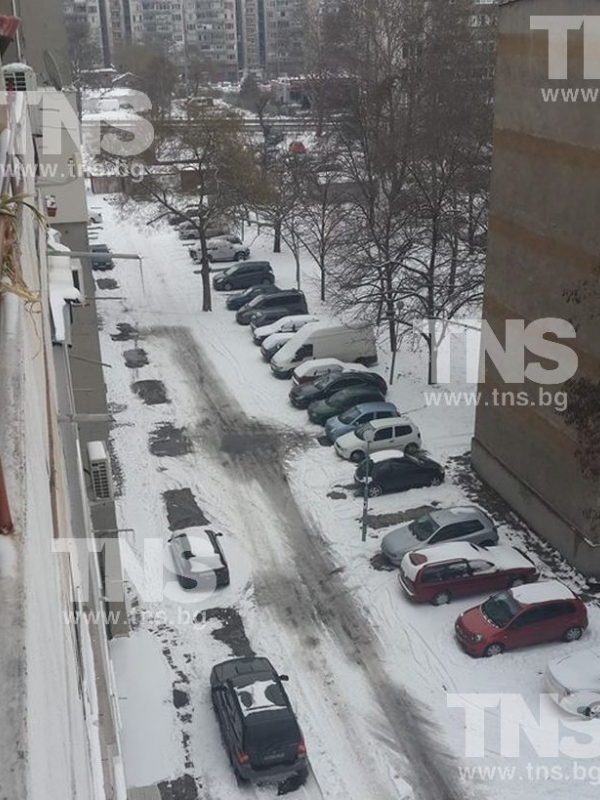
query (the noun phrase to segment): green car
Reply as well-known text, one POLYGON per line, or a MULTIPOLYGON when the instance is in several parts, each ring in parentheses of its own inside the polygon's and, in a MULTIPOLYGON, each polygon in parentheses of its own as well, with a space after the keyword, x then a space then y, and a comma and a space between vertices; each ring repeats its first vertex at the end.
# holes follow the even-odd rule
POLYGON ((382 401, 385 399, 380 390, 370 386, 356 386, 341 390, 323 400, 315 401, 309 405, 308 414, 311 421, 324 426, 326 422, 330 417, 336 416, 357 404, 382 401))

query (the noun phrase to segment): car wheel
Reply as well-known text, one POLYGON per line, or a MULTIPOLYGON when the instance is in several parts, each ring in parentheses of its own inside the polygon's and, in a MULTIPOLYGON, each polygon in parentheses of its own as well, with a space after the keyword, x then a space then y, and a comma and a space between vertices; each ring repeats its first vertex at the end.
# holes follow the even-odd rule
POLYGON ((494 643, 496 644, 492 644, 485 648, 484 653, 483 653, 485 657, 491 657, 502 654, 505 649, 503 645, 499 643, 494 643))
POLYGON ((448 591, 444 591, 438 593, 432 598, 431 603, 436 606, 444 605, 449 603, 451 599, 451 595, 448 591))
POLYGON ((404 453, 410 455, 414 455, 419 452, 419 447, 415 442, 408 444, 404 449, 404 453))
POLYGON ((579 626, 573 626, 565 632, 563 639, 567 642, 572 642, 576 641, 580 639, 583 633, 583 628, 579 626))
POLYGON ((525 582, 523 578, 515 577, 516 578, 511 578, 508 583, 508 588, 511 588, 520 586, 524 584, 525 582))
POLYGON ((230 282, 226 282, 223 287, 225 291, 231 291, 233 288, 232 284, 230 282))
POLYGON ((238 261, 242 260, 243 256, 243 254, 239 252, 237 252, 234 254, 234 258, 233 260, 237 262, 238 261))
POLYGON ((350 456, 350 460, 355 463, 359 463, 363 461, 365 457, 365 453, 359 450, 353 452, 350 456))
POLYGON ((442 481, 441 477, 436 475, 431 479, 430 486, 437 486, 441 485, 442 481))
POLYGON ((207 255, 207 260, 209 263, 213 263, 214 259, 212 255, 210 254, 207 255))
POLYGON ((297 778, 299 786, 303 786, 306 782, 308 778, 309 770, 308 772, 308 767, 303 767, 297 774, 297 778))
POLYGON ((376 484, 371 484, 369 487, 368 492, 368 496, 371 497, 377 497, 382 495, 383 493, 382 487, 376 484))
POLYGON ((583 714, 585 717, 595 719, 600 717, 600 703, 594 703, 585 708, 583 714))

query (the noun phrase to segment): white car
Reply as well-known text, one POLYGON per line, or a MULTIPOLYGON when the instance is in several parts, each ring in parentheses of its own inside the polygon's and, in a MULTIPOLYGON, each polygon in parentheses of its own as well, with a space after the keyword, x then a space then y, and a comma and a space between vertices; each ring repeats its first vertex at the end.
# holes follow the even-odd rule
POLYGON ((207 243, 208 258, 210 262, 222 262, 246 260, 250 254, 249 248, 244 245, 235 244, 224 239, 210 239, 207 243))
POLYGON ((600 718, 600 647, 595 647, 566 655, 550 661, 547 666, 545 676, 545 682, 547 691, 554 696, 560 707, 569 713, 589 718, 600 718))
POLYGON ((307 361, 297 366, 294 370, 292 378, 292 382, 296 385, 311 383, 326 375, 340 373, 346 371, 363 371, 367 369, 364 365, 357 363, 348 364, 335 358, 322 358, 307 361))
MULTIPOLYGON (((218 237, 212 237, 207 240, 207 246, 214 242, 223 241, 228 242, 233 245, 238 245, 243 247, 243 243, 239 236, 235 234, 225 234, 218 237)), ((201 251, 200 244, 196 244, 189 248, 189 254, 193 261, 198 262, 201 257, 201 251)))
POLYGON ((273 323, 255 328, 253 332, 253 340, 256 345, 261 345, 266 338, 276 333, 294 333, 309 323, 314 323, 319 321, 318 317, 308 314, 287 316, 280 319, 273 323))
POLYGON ((367 447, 367 438, 372 437, 368 445, 370 453, 392 449, 402 451, 412 455, 421 449, 421 435, 418 427, 407 417, 400 416, 371 421, 348 433, 344 434, 335 440, 334 446, 336 453, 341 457, 358 463, 365 458, 367 447))

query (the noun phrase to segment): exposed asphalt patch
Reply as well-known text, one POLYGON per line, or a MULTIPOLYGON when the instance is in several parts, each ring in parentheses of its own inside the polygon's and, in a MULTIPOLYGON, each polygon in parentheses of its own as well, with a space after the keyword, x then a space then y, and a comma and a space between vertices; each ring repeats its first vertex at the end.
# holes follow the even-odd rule
POLYGON ((166 781, 158 784, 161 800, 198 800, 199 795, 198 790, 198 786, 195 779, 190 774, 185 775, 172 781, 166 781))
POLYGON ((326 494, 327 497, 336 500, 343 499, 347 499, 348 495, 346 493, 334 490, 332 490, 326 494))
POLYGON ((396 569, 389 561, 388 562, 380 551, 370 558, 370 563, 373 568, 378 571, 392 571, 396 569))
POLYGON ((216 629, 211 632, 213 638, 224 643, 230 647, 233 657, 249 657, 255 655, 246 634, 243 621, 236 609, 232 608, 213 608, 199 614, 195 622, 204 622, 216 619, 221 623, 221 627, 216 629))
POLYGON ((134 382, 131 386, 132 390, 139 396, 146 405, 154 405, 165 404, 171 402, 168 398, 166 388, 163 382, 158 380, 146 380, 134 382))
POLYGON ((125 350, 123 354, 125 361, 126 367, 134 369, 142 367, 148 364, 149 362, 147 354, 145 350, 141 348, 134 348, 136 349, 125 350))
POLYGON ((163 494, 169 526, 169 530, 176 531, 191 527, 208 525, 210 523, 198 505, 192 491, 188 487, 183 489, 167 490, 163 494))
POLYGON ((96 280, 97 288, 107 290, 111 290, 119 288, 119 284, 115 279, 109 278, 100 278, 96 280))
POLYGON ((414 520, 427 513, 435 510, 434 505, 423 505, 409 510, 396 512, 385 514, 368 514, 367 518, 368 526, 374 529, 378 529, 390 526, 396 524, 401 524, 405 522, 414 520))
POLYGON ((322 446, 327 447, 332 447, 333 445, 325 434, 323 434, 316 437, 317 442, 322 446))
POLYGON ((186 454, 192 452, 193 446, 191 441, 188 436, 185 428, 176 428, 170 423, 162 423, 157 425, 150 435, 149 445, 149 449, 152 454, 161 457, 170 456, 172 457, 186 454))
POLYGON ((139 338, 139 333, 137 329, 128 323, 118 323, 116 327, 119 333, 115 334, 111 334, 111 339, 114 341, 130 341, 139 338))
POLYGON ((189 694, 181 689, 173 688, 173 703, 176 709, 179 709, 188 705, 189 703, 189 694))

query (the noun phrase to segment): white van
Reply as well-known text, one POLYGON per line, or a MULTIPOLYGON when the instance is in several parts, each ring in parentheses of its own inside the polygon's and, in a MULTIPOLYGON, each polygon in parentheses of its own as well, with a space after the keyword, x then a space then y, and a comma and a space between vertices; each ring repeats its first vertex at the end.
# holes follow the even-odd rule
POLYGON ((337 325, 309 324, 296 333, 275 355, 270 363, 272 373, 278 378, 289 378, 297 365, 313 359, 334 358, 344 362, 354 362, 369 366, 376 365, 377 359, 374 330, 372 326, 357 327, 353 328, 345 325, 337 325))

